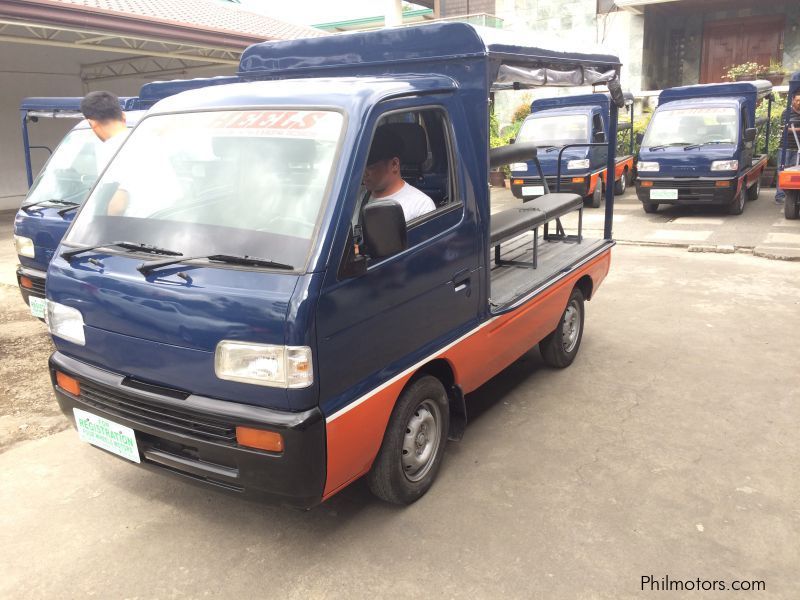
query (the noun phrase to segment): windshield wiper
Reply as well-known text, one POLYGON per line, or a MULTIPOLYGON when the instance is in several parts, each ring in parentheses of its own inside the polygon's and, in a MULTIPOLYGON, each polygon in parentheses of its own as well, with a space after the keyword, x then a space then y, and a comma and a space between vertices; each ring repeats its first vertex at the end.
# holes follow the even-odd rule
POLYGON ((648 150, 651 151, 663 149, 674 146, 688 146, 692 144, 689 142, 673 142, 673 143, 658 145, 649 147, 648 150))
POLYGON ((120 247, 127 250, 143 252, 154 254, 173 256, 182 256, 182 253, 155 246, 137 242, 119 241, 113 242, 106 242, 91 246, 83 247, 65 251, 61 253, 62 257, 68 260, 80 254, 101 248, 108 247, 120 247))
POLYGON ((210 255, 176 258, 153 261, 140 264, 137 268, 142 274, 146 274, 154 270, 162 267, 185 262, 204 259, 215 262, 221 262, 225 263, 269 268, 287 270, 293 270, 294 266, 283 263, 277 262, 271 260, 244 255, 243 256, 220 254, 210 255))
POLYGON ((45 199, 35 202, 21 206, 22 210, 29 211, 27 210, 35 207, 39 207, 44 204, 50 203, 51 204, 65 205, 71 208, 80 204, 77 202, 58 199, 45 199))
POLYGON ((60 216, 64 216, 65 214, 74 210, 76 210, 80 207, 80 203, 75 203, 58 210, 57 212, 60 216))
POLYGON ((717 140, 713 141, 710 141, 702 143, 688 145, 688 146, 684 147, 684 151, 699 148, 703 146, 709 145, 720 144, 733 144, 733 141, 725 140, 717 140))

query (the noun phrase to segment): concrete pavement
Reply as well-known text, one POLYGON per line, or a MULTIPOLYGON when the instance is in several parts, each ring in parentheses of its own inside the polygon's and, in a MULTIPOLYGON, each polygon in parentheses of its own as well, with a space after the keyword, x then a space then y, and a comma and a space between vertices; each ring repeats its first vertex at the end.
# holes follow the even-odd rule
MULTIPOLYGON (((142 470, 80 442, 73 430, 18 445, 0 456, 0 597, 119 598, 324 598, 469 597, 619 599, 648 597, 639 584, 643 575, 685 580, 763 580, 767 588, 753 597, 796 599, 800 558, 800 484, 798 480, 800 400, 796 345, 800 322, 800 264, 739 255, 695 254, 678 249, 620 246, 615 249, 611 274, 587 309, 586 330, 580 355, 567 371, 547 370, 535 349, 467 399, 471 421, 463 442, 449 445, 439 479, 429 494, 409 508, 394 508, 373 500, 360 482, 308 514, 243 501, 142 470)), ((731 597, 724 593, 671 593, 664 597, 731 597)))

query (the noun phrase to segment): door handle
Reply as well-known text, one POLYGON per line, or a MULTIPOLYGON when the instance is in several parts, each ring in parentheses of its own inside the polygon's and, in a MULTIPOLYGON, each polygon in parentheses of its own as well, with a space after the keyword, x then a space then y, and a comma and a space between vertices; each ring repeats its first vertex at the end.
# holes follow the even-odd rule
POLYGON ((470 284, 471 280, 469 271, 465 270, 454 275, 453 280, 454 292, 459 293, 466 290, 468 296, 470 293, 470 284))

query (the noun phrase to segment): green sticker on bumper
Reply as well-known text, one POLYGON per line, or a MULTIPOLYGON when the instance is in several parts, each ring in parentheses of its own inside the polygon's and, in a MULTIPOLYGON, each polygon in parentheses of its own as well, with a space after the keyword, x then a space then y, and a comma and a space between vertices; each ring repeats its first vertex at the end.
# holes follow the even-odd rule
POLYGON ((140 459, 134 431, 130 428, 74 407, 75 419, 78 431, 82 440, 116 454, 134 462, 140 463, 140 459))

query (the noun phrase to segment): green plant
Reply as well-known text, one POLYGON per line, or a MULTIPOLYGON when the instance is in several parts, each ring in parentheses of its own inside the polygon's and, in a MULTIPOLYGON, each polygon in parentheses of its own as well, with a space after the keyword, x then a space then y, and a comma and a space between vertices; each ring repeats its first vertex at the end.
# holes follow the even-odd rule
POLYGON ((786 70, 781 62, 774 59, 770 59, 770 62, 767 68, 767 72, 772 73, 780 73, 785 75, 788 71, 786 70))
POLYGON ((755 62, 747 62, 741 64, 732 66, 727 69, 725 75, 723 75, 723 79, 734 81, 739 77, 746 76, 750 76, 754 77, 761 73, 767 72, 768 68, 755 62))
POLYGON ((640 148, 640 144, 636 140, 636 136, 641 133, 643 136, 652 117, 652 111, 648 112, 644 112, 636 118, 635 118, 633 126, 633 133, 635 141, 634 144, 634 154, 638 155, 640 148))
MULTIPOLYGON (((781 141, 782 127, 782 116, 787 106, 787 100, 785 96, 776 94, 776 97, 773 103, 770 124, 770 136, 768 146, 768 164, 773 165, 777 165, 777 159, 781 141)), ((766 128, 764 124, 760 129, 755 148, 757 154, 762 152, 765 144, 766 128)), ((768 106, 768 102, 762 101, 756 110, 756 116, 757 120, 760 118, 766 119, 768 106)))

